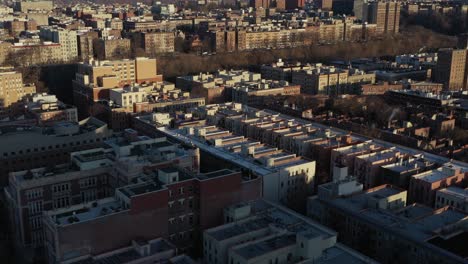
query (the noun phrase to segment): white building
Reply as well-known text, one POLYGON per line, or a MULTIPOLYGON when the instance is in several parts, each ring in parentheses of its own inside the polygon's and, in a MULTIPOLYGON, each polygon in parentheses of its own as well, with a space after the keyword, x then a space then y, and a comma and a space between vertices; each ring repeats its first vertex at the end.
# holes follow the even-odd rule
POLYGON ((129 108, 133 106, 133 103, 140 103, 146 101, 146 97, 147 93, 144 89, 140 89, 139 87, 134 87, 126 86, 128 87, 112 89, 109 92, 109 94, 110 100, 114 102, 115 104, 125 108, 129 108))

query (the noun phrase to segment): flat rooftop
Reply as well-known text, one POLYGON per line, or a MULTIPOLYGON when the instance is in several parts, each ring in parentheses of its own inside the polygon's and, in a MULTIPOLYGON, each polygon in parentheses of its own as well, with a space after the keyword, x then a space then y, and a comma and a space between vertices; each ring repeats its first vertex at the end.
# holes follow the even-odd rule
MULTIPOLYGON (((135 247, 131 246, 124 249, 118 251, 114 254, 111 252, 105 253, 101 256, 96 256, 75 262, 72 263, 76 264, 122 264, 132 262, 142 258, 148 257, 140 254, 135 247)), ((142 245, 149 244, 149 255, 153 255, 164 252, 170 250, 175 250, 174 246, 170 245, 169 243, 162 239, 154 239, 156 240, 141 242, 137 241, 137 243, 142 245)))
POLYGON ((48 211, 50 212, 49 216, 54 220, 56 224, 61 225, 65 225, 72 224, 78 222, 82 222, 94 219, 110 214, 118 212, 122 210, 120 203, 112 198, 106 198, 93 203, 76 205, 69 208, 65 208, 54 211, 48 211))
POLYGON ((448 170, 443 169, 445 168, 440 168, 436 169, 420 173, 412 176, 413 178, 432 183, 443 180, 449 177, 454 176, 454 171, 450 169, 448 170))
POLYGON ((118 189, 120 191, 125 195, 130 198, 134 196, 140 195, 146 193, 157 191, 161 190, 163 187, 162 185, 158 184, 155 182, 146 182, 144 183, 143 183, 132 185, 122 187, 118 189))
POLYGON ((390 185, 386 185, 385 187, 376 189, 368 190, 366 193, 366 195, 374 198, 379 199, 387 198, 405 191, 399 188, 394 187, 390 185))
POLYGON ((245 245, 245 246, 233 249, 233 251, 241 256, 247 260, 261 256, 270 253, 270 252, 296 245, 296 234, 285 234, 257 242, 258 243, 249 244, 245 245))
POLYGON ((466 199, 468 202, 468 188, 463 189, 463 188, 456 186, 450 186, 448 187, 440 190, 437 192, 440 192, 454 196, 455 196, 460 199, 466 199))
POLYGON ((381 167, 394 172, 401 173, 418 169, 423 169, 431 166, 435 164, 434 163, 429 161, 422 158, 417 158, 419 159, 412 159, 394 163, 383 166, 381 167))

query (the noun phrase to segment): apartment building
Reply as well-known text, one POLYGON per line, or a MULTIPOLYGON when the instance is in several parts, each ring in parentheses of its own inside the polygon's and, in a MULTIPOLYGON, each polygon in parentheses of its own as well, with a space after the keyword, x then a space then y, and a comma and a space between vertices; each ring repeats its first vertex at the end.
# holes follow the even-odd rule
POLYGON ((27 125, 23 126, 1 127, 0 142, 1 147, 0 152, 0 185, 5 186, 8 180, 7 176, 9 172, 19 171, 65 163, 69 161, 71 152, 81 150, 90 149, 100 145, 105 140, 109 138, 112 134, 105 123, 94 118, 87 118, 78 123, 64 122, 60 122, 51 127, 39 127, 27 125))
POLYGON ((462 169, 452 165, 448 163, 439 168, 413 175, 410 180, 408 192, 408 199, 412 202, 416 202, 424 204, 430 207, 434 207, 435 206, 437 190, 451 186, 461 185, 462 181, 467 180, 467 173, 462 169))
POLYGON ((455 49, 440 49, 437 54, 437 64, 435 68, 434 77, 434 81, 437 82, 442 83, 444 90, 449 90, 453 91, 460 90, 467 90, 468 74, 468 51, 465 49, 453 50, 455 49))
POLYGON ((171 167, 148 170, 142 174, 131 184, 116 189, 114 197, 102 199, 92 202, 46 212, 44 222, 45 240, 49 262, 56 262, 65 261, 69 258, 88 255, 93 255, 127 246, 132 240, 139 239, 148 240, 158 236, 168 240, 180 250, 187 251, 200 244, 193 242, 201 240, 201 231, 219 225, 223 220, 223 209, 233 204, 257 199, 261 193, 260 179, 247 179, 242 177, 241 173, 226 169, 200 174, 193 174, 171 167), (100 230, 100 235, 96 236, 96 230, 100 230))
POLYGON ((436 193, 435 208, 441 208, 446 206, 450 206, 458 209, 468 214, 468 190, 466 187, 465 189, 457 186, 450 186, 439 190, 438 189, 436 193))
POLYGON ((57 99, 55 95, 49 95, 45 93, 41 94, 34 94, 30 100, 26 105, 26 115, 31 117, 36 120, 39 126, 54 125, 55 123, 64 121, 69 122, 78 122, 78 118, 77 111, 76 107, 65 104, 57 99))
POLYGON ((245 71, 229 70, 231 71, 221 70, 214 74, 208 74, 200 73, 199 75, 187 76, 181 76, 176 78, 176 87, 186 91, 190 91, 193 97, 198 97, 205 98, 205 102, 208 104, 218 103, 222 103, 227 100, 230 101, 232 95, 226 92, 224 87, 233 86, 236 84, 247 82, 255 82, 260 80, 260 74, 245 71))
POLYGON ((73 80, 73 93, 75 105, 81 110, 85 112, 89 112, 90 105, 95 102, 102 100, 109 100, 109 91, 114 88, 118 88, 135 83, 152 82, 158 82, 162 81, 162 76, 157 74, 157 64, 156 59, 142 58, 137 58, 133 60, 127 60, 129 59, 107 61, 91 60, 79 64, 75 80, 73 80))
POLYGON ((16 62, 24 66, 29 66, 39 64, 49 64, 63 62, 67 61, 68 57, 63 54, 63 48, 61 44, 48 41, 45 41, 37 43, 15 43, 9 47, 9 49, 6 55, 11 56, 10 59, 15 58, 16 62))
POLYGON ((355 90, 359 89, 360 85, 365 84, 371 84, 375 83, 376 77, 375 73, 366 73, 362 71, 353 69, 354 70, 343 69, 330 66, 325 66, 321 64, 316 64, 308 68, 292 72, 292 83, 301 85, 302 92, 310 94, 340 94, 350 92, 354 89, 355 90))
POLYGON ((241 103, 248 105, 261 105, 267 102, 269 96, 283 96, 300 95, 300 85, 292 85, 285 81, 280 81, 266 80, 262 79, 260 83, 256 82, 245 82, 231 86, 226 87, 228 93, 231 92, 231 98, 233 102, 241 103))
POLYGON ((296 47, 301 46, 307 45, 311 43, 311 39, 307 35, 306 29, 302 28, 292 29, 287 29, 273 28, 265 30, 258 28, 253 28, 245 30, 245 48, 239 44, 240 50, 243 49, 251 50, 255 49, 276 48, 296 47))
POLYGON ((173 130, 162 127, 155 128, 161 133, 186 144, 192 144, 198 147, 206 154, 206 158, 201 160, 207 162, 205 168, 243 168, 247 174, 262 178, 263 193, 263 197, 269 201, 278 202, 299 210, 304 210, 305 206, 304 202, 306 197, 313 192, 315 172, 315 162, 257 141, 251 140, 242 136, 234 134, 227 130, 220 129, 215 126, 202 126, 200 127, 187 127, 183 129, 173 130))
POLYGON ((270 6, 270 0, 250 0, 249 3, 250 7, 256 8, 261 8, 268 9, 270 6))
POLYGON ((406 155, 394 148, 390 148, 375 152, 358 156, 355 157, 354 164, 354 172, 352 175, 356 177, 359 182, 363 184, 365 189, 373 188, 381 184, 382 180, 381 178, 382 168, 383 165, 394 163, 401 157, 406 155))
POLYGON ((5 192, 7 197, 9 212, 13 229, 15 241, 18 247, 25 250, 37 248, 42 246, 44 238, 42 226, 42 215, 43 211, 56 209, 94 200, 112 195, 113 191, 109 185, 108 165, 110 164, 110 160, 103 161, 100 168, 89 170, 76 170, 70 169, 67 165, 50 168, 38 168, 25 171, 15 172, 10 172, 9 184, 5 192))
POLYGON ((40 27, 40 34, 41 38, 45 39, 45 40, 60 44, 62 52, 62 58, 66 61, 75 61, 78 57, 78 52, 77 35, 76 31, 72 31, 55 26, 49 26, 45 27, 40 27))
POLYGON ((146 54, 154 56, 156 54, 167 53, 171 53, 175 51, 175 36, 174 32, 165 32, 162 31, 158 32, 141 32, 141 46, 146 54))
POLYGON ((21 12, 26 13, 31 10, 44 10, 51 11, 53 8, 53 1, 42 0, 38 0, 32 1, 31 0, 27 1, 19 0, 20 1, 15 1, 13 7, 14 11, 18 11, 21 12))
MULTIPOLYGON (((356 157, 363 155, 372 153, 380 151, 384 149, 382 146, 377 145, 371 141, 367 141, 365 142, 348 146, 339 147, 332 150, 330 156, 330 171, 332 172, 334 167, 346 167, 348 170, 347 175, 354 175, 354 169, 355 161, 356 157)), ((332 175, 334 179, 339 176, 332 175)))
POLYGON ((88 31, 86 32, 79 32, 77 35, 78 55, 82 61, 86 61, 94 56, 94 49, 93 44, 94 40, 99 38, 99 33, 95 31, 88 31))
POLYGON ((280 80, 289 81, 287 82, 292 82, 292 72, 302 70, 306 70, 311 66, 303 64, 299 62, 295 63, 290 63, 286 62, 279 58, 278 61, 273 63, 270 65, 262 65, 260 69, 261 75, 263 79, 280 80))
POLYGON ((93 40, 93 50, 95 57, 100 60, 126 58, 130 57, 131 51, 131 40, 123 38, 106 38, 104 39, 97 39, 93 40))
POLYGON ((139 85, 110 89, 109 97, 110 103, 107 107, 103 106, 106 118, 105 119, 112 129, 119 131, 131 126, 131 118, 134 114, 144 112, 151 113, 156 111, 166 113, 174 113, 177 111, 185 111, 191 108, 197 107, 205 105, 205 98, 192 98, 188 92, 183 92, 179 89, 175 89, 174 84, 167 82, 159 82, 155 83, 146 83, 139 85))
POLYGON ((330 183, 332 185, 341 185, 341 188, 335 187, 320 188, 318 196, 309 198, 308 205, 308 216, 337 231, 339 235, 340 242, 382 263, 401 263, 405 262, 418 263, 438 262, 443 263, 466 263, 466 255, 463 249, 456 246, 463 240, 463 231, 468 219, 466 213, 447 207, 435 210, 426 206, 418 204, 406 205, 406 191, 390 185, 384 185, 356 193, 356 187, 345 186, 349 181, 330 183), (341 190, 340 194, 334 191, 330 194, 330 190, 341 190))
POLYGON ((291 263, 302 262, 325 263, 335 262, 358 263, 375 263, 373 260, 358 253, 337 242, 337 233, 291 210, 265 200, 259 200, 248 203, 239 204, 224 209, 224 224, 204 231, 203 253, 203 262, 208 264, 219 263, 237 263, 241 264, 254 263, 291 263))
POLYGON ((423 155, 415 155, 417 156, 412 156, 401 158, 395 163, 382 166, 381 172, 382 176, 382 183, 389 184, 408 190, 410 185, 410 180, 412 176, 423 172, 437 168, 438 164, 429 160, 425 159, 423 155))
POLYGON ((376 1, 374 2, 368 2, 368 4, 362 7, 367 8, 362 11, 367 13, 367 22, 378 25, 376 30, 378 34, 397 34, 399 31, 399 25, 401 4, 397 2, 390 2, 376 1))
POLYGON ((6 117, 11 114, 13 114, 21 109, 22 104, 20 104, 23 100, 25 96, 30 95, 36 93, 36 89, 35 85, 31 84, 24 84, 22 74, 18 72, 0 72, 0 117, 6 117))
POLYGON ((6 194, 8 198, 12 224, 15 228, 16 243, 22 248, 34 248, 41 247, 44 239, 42 221, 42 211, 55 210, 79 204, 92 202, 102 198, 113 196, 115 188, 131 183, 136 177, 147 169, 162 168, 175 165, 187 172, 198 172, 199 155, 197 150, 187 150, 170 143, 164 138, 158 138, 154 139, 138 135, 135 131, 126 130, 123 136, 109 139, 104 143, 103 147, 70 153, 70 162, 59 165, 48 166, 10 173, 9 184, 6 190, 6 194))
POLYGON ((194 260, 185 254, 177 255, 177 248, 172 243, 165 239, 161 238, 154 238, 156 239, 146 240, 136 239, 131 241, 127 246, 100 254, 82 256, 65 261, 64 263, 69 264, 101 263, 110 263, 119 261, 123 258, 128 261, 145 264, 156 263, 170 263, 175 264, 179 263, 192 264, 197 264, 194 260))

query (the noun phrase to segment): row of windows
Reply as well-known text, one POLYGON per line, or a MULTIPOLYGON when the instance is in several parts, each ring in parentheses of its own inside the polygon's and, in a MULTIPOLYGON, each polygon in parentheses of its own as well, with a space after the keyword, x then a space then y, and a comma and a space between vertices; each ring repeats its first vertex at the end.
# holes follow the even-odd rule
POLYGON ((61 183, 63 184, 59 184, 53 185, 52 189, 54 194, 56 194, 70 191, 70 183, 61 183))
POLYGON ((26 198, 29 200, 38 199, 36 198, 41 198, 43 195, 43 189, 41 188, 36 188, 38 189, 33 189, 26 191, 26 198))
POLYGON ((30 227, 32 230, 37 229, 38 229, 42 228, 42 217, 40 216, 37 216, 29 218, 30 227))
POLYGON ((43 209, 43 203, 40 199, 39 201, 29 202, 28 204, 28 208, 29 214, 33 215, 35 214, 42 213, 43 209))
POLYGON ((96 186, 97 182, 97 178, 95 177, 88 177, 90 178, 83 179, 79 181, 80 188, 85 188, 92 187, 96 186))
POLYGON ((188 223, 191 224, 195 223, 194 222, 194 219, 193 214, 191 214, 187 216, 189 217, 185 216, 187 215, 182 215, 176 218, 169 218, 169 220, 168 220, 171 225, 176 224, 181 224, 185 223, 186 219, 188 219, 188 223))
MULTIPOLYGON (((57 149, 64 148, 68 146, 78 146, 82 144, 84 145, 89 143, 90 144, 101 141, 100 137, 95 140, 93 139, 80 141, 72 142, 65 144, 58 144, 54 146, 43 147, 23 150, 18 151, 18 154, 22 154, 26 153, 37 152, 48 150, 57 149)), ((3 156, 6 157, 9 155, 16 155, 16 152, 12 151, 14 152, 6 153, 8 152, 3 153, 3 156)), ((106 141, 106 138, 101 139, 106 141)))
MULTIPOLYGON (((189 208, 193 208, 193 198, 191 197, 189 198, 188 199, 188 206, 189 208)), ((179 199, 178 202, 179 206, 184 206, 185 203, 185 199, 179 199)), ((170 201, 169 200, 168 205, 169 208, 173 208, 175 201, 170 201)))
MULTIPOLYGON (((178 190, 179 195, 182 195, 186 192, 184 191, 188 191, 189 193, 193 191, 193 186, 188 186, 186 190, 184 187, 180 187, 178 190)), ((172 190, 169 190, 169 197, 173 197, 173 195, 174 195, 172 190)), ((174 178, 173 181, 175 181, 174 178)))

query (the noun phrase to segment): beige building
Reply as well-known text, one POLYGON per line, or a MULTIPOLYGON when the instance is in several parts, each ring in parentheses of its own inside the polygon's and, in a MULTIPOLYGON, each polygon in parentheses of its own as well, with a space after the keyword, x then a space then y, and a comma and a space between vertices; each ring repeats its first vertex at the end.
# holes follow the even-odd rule
POLYGON ((44 0, 32 1, 27 1, 19 0, 14 2, 14 10, 17 11, 23 12, 25 13, 30 10, 47 10, 49 11, 53 9, 53 1, 44 0))
POLYGON ((442 49, 438 51, 438 58, 436 67, 434 75, 434 81, 438 82, 443 84, 445 90, 467 90, 468 74, 468 50, 464 49, 455 50, 453 49, 442 49))
POLYGON ((0 74, 0 117, 6 115, 13 110, 15 104, 21 101, 24 96, 34 94, 36 91, 36 87, 33 85, 27 85, 23 84, 22 74, 18 72, 4 72, 0 74))
POLYGON ((162 81, 162 76, 157 74, 157 64, 156 59, 142 58, 137 58, 134 60, 127 60, 129 59, 108 61, 91 60, 85 63, 79 63, 75 80, 73 80, 74 102, 78 108, 84 110, 88 109, 91 102, 96 102, 102 100, 109 100, 109 89, 122 87, 126 85, 132 85, 133 83, 158 82, 162 81))
POLYGON ((225 224, 220 226, 209 229, 204 232, 203 243, 204 256, 203 263, 211 264, 220 263, 251 264, 270 263, 315 263, 319 264, 332 263, 375 263, 372 259, 365 257, 337 242, 337 233, 300 214, 278 205, 262 200, 258 200, 249 203, 239 204, 224 209, 224 218, 225 224))
POLYGON ((68 30, 55 26, 54 27, 48 26, 50 27, 41 27, 40 32, 40 36, 45 40, 60 44, 62 52, 62 58, 66 61, 72 61, 78 59, 78 52, 77 35, 76 31, 72 31, 68 30))
POLYGON ((368 18, 367 22, 373 24, 377 24, 377 33, 381 34, 382 33, 387 33, 391 34, 399 32, 399 28, 400 12, 401 4, 397 2, 385 2, 375 1, 377 2, 372 2, 367 5, 368 9, 362 12, 368 12, 368 18))
POLYGON ((16 43, 8 50, 7 59, 14 59, 13 63, 15 63, 23 66, 27 66, 37 64, 45 64, 61 62, 67 61, 68 57, 64 57, 63 50, 61 44, 54 43, 49 41, 34 44, 16 43))
POLYGON ((131 55, 131 39, 115 38, 109 38, 107 39, 95 39, 93 47, 95 56, 99 59, 127 58, 131 55))
POLYGON ((301 85, 302 91, 303 93, 314 94, 339 94, 351 92, 355 88, 363 84, 375 83, 376 78, 375 73, 368 73, 355 69, 346 69, 336 68, 332 66, 325 66, 321 64, 316 64, 309 67, 304 67, 304 69, 292 72, 292 83, 301 85))
POLYGON ((173 32, 143 32, 141 37, 142 45, 143 50, 144 49, 145 53, 149 55, 153 55, 161 53, 170 53, 174 52, 175 48, 174 41, 175 37, 173 32))

